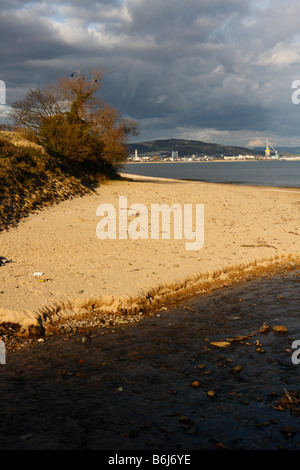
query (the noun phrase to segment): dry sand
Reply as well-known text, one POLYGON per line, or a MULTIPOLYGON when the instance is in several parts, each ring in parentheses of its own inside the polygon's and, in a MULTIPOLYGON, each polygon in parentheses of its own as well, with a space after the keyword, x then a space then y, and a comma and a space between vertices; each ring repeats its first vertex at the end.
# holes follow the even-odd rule
POLYGON ((203 292, 214 284, 227 284, 274 266, 290 263, 300 264, 300 191, 296 189, 254 187, 133 177, 136 181, 113 182, 100 186, 93 194, 65 201, 32 214, 14 228, 0 233, 0 255, 13 261, 0 267, 0 322, 15 322, 20 324, 25 333, 31 325, 42 325, 47 330, 49 324, 74 316, 88 315, 92 311, 102 311, 116 312, 120 309, 135 311, 165 300, 192 292, 203 292), (205 216, 205 235, 203 249, 196 251, 188 251, 185 246, 186 240, 174 240, 172 233, 169 240, 131 240, 100 240, 96 234, 96 226, 100 219, 96 214, 97 207, 105 202, 119 208, 119 196, 128 196, 128 206, 134 203, 143 203, 150 209, 150 204, 204 204, 205 216), (33 275, 37 272, 43 272, 41 278, 33 275))

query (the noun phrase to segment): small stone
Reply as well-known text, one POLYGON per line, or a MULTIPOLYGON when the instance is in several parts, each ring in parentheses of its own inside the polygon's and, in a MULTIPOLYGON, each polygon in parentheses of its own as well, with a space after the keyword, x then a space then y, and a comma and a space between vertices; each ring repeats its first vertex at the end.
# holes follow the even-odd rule
POLYGON ((221 449, 225 449, 226 448, 224 444, 220 442, 219 441, 216 445, 217 448, 221 449))
POLYGON ((206 364, 201 364, 197 367, 201 370, 202 370, 206 368, 206 364))
POLYGON ((207 397, 210 398, 214 398, 216 394, 217 393, 213 390, 209 390, 208 392, 207 390, 207 397))
POLYGON ((240 399, 239 402, 243 405, 248 405, 249 403, 249 401, 244 399, 240 399))
POLYGON ((294 427, 290 426, 285 426, 279 430, 281 431, 281 432, 285 434, 290 435, 295 434, 297 431, 294 427))
POLYGON ((200 382, 199 381, 195 381, 191 383, 191 386, 194 388, 198 388, 200 386, 200 382))
POLYGON ((241 371, 242 370, 242 366, 238 365, 234 367, 230 370, 234 373, 237 373, 241 371))
POLYGON ((182 423, 186 423, 186 424, 191 422, 191 419, 187 416, 182 415, 179 417, 179 421, 182 423))
POLYGON ((285 326, 281 325, 277 325, 277 326, 272 327, 272 330, 276 333, 285 333, 287 332, 287 328, 285 326))
POLYGON ((219 342, 211 342, 210 344, 213 346, 217 347, 222 348, 230 346, 231 343, 225 341, 221 341, 219 342))
POLYGON ((33 275, 35 277, 39 277, 43 275, 45 273, 41 272, 34 272, 33 275))

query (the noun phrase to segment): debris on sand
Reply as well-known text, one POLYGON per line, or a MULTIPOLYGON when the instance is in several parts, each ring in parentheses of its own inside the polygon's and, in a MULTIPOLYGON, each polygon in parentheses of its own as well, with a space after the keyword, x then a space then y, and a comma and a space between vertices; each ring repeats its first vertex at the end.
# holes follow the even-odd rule
POLYGON ((299 395, 299 391, 295 390, 289 391, 285 388, 283 390, 283 394, 282 398, 278 401, 276 402, 275 406, 271 405, 271 407, 279 411, 284 411, 289 410, 291 414, 295 415, 296 416, 300 416, 300 410, 299 406, 300 404, 299 395))
POLYGON ((8 260, 7 258, 0 256, 0 266, 4 266, 6 264, 10 262, 12 262, 12 260, 8 260))
POLYGON ((263 324, 258 331, 253 332, 243 336, 238 336, 232 339, 228 339, 225 341, 217 341, 209 343, 213 346, 222 347, 226 347, 236 342, 241 342, 245 340, 247 340, 256 335, 266 333, 270 331, 270 327, 265 323, 263 323, 263 324))

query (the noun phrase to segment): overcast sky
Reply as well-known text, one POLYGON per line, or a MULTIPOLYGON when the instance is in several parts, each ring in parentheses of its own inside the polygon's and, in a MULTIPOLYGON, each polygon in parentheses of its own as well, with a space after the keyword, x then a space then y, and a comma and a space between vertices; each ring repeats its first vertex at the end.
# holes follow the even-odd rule
MULTIPOLYGON (((29 89, 42 88, 48 83, 79 69, 83 71, 100 66, 106 70, 101 95, 109 104, 117 108, 123 115, 139 122, 140 134, 134 141, 140 141, 173 137, 199 140, 224 144, 250 146, 264 145, 268 139, 274 146, 300 145, 300 106, 292 103, 292 82, 300 79, 300 0, 62 0, 37 1, 1 0, 0 27, 1 46, 0 50, 1 60, 0 79, 6 83, 6 105, 24 97, 29 89)), ((2 121, 7 108, 2 105, 0 111, 2 121)))

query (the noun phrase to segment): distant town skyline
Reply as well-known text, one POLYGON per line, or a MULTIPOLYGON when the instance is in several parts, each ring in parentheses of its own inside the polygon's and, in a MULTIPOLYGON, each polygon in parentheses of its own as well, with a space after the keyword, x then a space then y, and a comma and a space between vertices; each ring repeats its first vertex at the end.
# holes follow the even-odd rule
POLYGON ((292 102, 292 83, 300 79, 300 4, 295 0, 165 0, 50 0, 41 1, 2 0, 0 13, 1 63, 0 78, 6 85, 6 105, 0 104, 0 123, 6 122, 9 107, 15 101, 23 98, 30 89, 41 88, 62 76, 67 76, 80 69, 84 71, 94 67, 102 67, 106 71, 101 89, 102 98, 121 112, 123 116, 135 120, 140 127, 140 135, 130 140, 136 142, 161 139, 181 138, 248 147, 265 147, 268 140, 274 147, 300 145, 300 105, 292 102))

